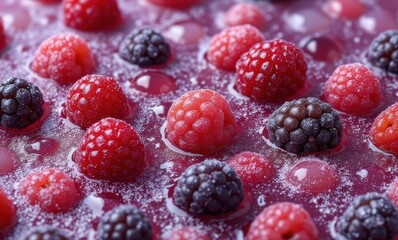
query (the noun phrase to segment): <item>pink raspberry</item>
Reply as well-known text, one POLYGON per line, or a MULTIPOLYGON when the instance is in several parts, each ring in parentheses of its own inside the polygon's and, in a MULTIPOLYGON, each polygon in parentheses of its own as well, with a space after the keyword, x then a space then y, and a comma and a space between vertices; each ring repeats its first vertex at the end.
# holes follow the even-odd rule
POLYGON ((386 195, 397 208, 398 206, 398 180, 394 180, 390 185, 387 191, 386 195))
POLYGON ((73 83, 83 76, 94 71, 94 60, 90 49, 86 41, 77 35, 69 33, 62 34, 53 36, 46 40, 41 44, 36 52, 31 66, 32 70, 42 77, 52 79, 61 84, 66 84, 73 83))
POLYGON ((236 63, 242 54, 249 50, 254 44, 261 42, 264 40, 262 33, 256 28, 250 25, 240 25, 238 26, 230 27, 225 29, 221 32, 213 37, 210 43, 209 48, 207 53, 207 57, 208 61, 217 67, 221 69, 230 71, 234 71, 236 63))
POLYGON ((302 207, 300 205, 288 202, 281 202, 267 207, 257 216, 251 224, 247 235, 245 239, 250 240, 268 239, 277 240, 289 239, 302 240, 318 240, 318 232, 314 223, 311 217, 306 210, 302 207))
POLYGON ((0 236, 1 238, 1 233, 7 231, 16 221, 17 216, 16 215, 16 210, 14 205, 2 188, 0 188, 0 236))
POLYGON ((213 152, 228 145, 237 134, 237 123, 228 103, 223 96, 218 93, 208 89, 196 90, 187 92, 176 100, 175 100, 170 109, 167 116, 167 122, 166 135, 168 140, 175 146, 187 152, 204 154, 213 152))
POLYGON ((163 239, 165 240, 211 240, 211 239, 206 233, 202 231, 197 228, 193 227, 188 227, 187 226, 177 229, 175 229, 169 234, 163 239))
POLYGON ((224 16, 224 21, 227 26, 236 26, 240 25, 249 24, 260 29, 264 28, 265 24, 265 18, 263 14, 259 8, 255 5, 250 3, 239 3, 229 8, 231 9, 228 9, 224 16))
POLYGON ((359 63, 355 63, 351 64, 343 65, 337 68, 326 83, 324 89, 324 98, 336 109, 349 114, 358 115, 366 114, 373 110, 380 104, 382 94, 379 81, 373 73, 365 66, 359 63))
POLYGON ((25 177, 20 184, 19 190, 22 195, 26 196, 30 204, 35 205, 39 205, 44 211, 54 213, 65 212, 76 206, 79 196, 73 179, 68 175, 57 169, 49 169, 45 170, 33 172, 25 177))

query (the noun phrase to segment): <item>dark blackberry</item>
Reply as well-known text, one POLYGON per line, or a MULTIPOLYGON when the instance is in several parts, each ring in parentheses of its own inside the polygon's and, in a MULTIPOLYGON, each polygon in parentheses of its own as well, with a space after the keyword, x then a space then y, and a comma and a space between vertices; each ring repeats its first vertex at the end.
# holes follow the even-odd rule
POLYGON ((333 148, 339 145, 342 137, 342 123, 338 114, 328 103, 321 102, 318 98, 308 97, 310 98, 303 98, 288 102, 285 103, 271 115, 267 126, 269 134, 269 138, 276 146, 293 153, 312 152, 318 152, 333 148))
POLYGON ((176 205, 190 212, 197 214, 221 214, 236 209, 243 200, 244 198, 244 194, 241 180, 233 169, 225 163, 217 160, 207 160, 202 163, 196 164, 190 167, 183 173, 174 190, 174 201, 176 205))
POLYGON ((372 43, 369 52, 369 56, 370 62, 374 65, 378 67, 386 70, 393 73, 398 74, 398 30, 392 30, 381 33, 377 36, 372 43))
POLYGON ((154 65, 159 65, 165 63, 170 55, 171 54, 169 45, 162 35, 150 29, 144 28, 146 29, 135 30, 126 37, 122 43, 119 50, 119 55, 125 60, 131 63, 138 65, 142 67, 148 67, 154 65))
POLYGON ((40 226, 32 229, 26 234, 25 235, 21 240, 70 240, 73 238, 71 238, 62 231, 57 229, 57 228, 50 226, 40 226))
POLYGON ((0 92, 1 110, 0 108, 1 125, 6 128, 10 128, 21 129, 26 127, 34 122, 40 118, 43 114, 43 97, 41 92, 38 87, 31 83, 30 83, 23 79, 11 77, 2 82, 0 86, 0 92))
POLYGON ((137 208, 131 205, 122 205, 108 212, 103 216, 101 217, 100 222, 98 226, 98 236, 100 240, 107 240, 111 239, 124 240, 152 240, 153 236, 152 228, 150 222, 142 212, 137 208))
POLYGON ((388 240, 393 238, 398 235, 398 209, 392 204, 388 198, 378 193, 372 192, 374 193, 369 193, 356 197, 340 218, 337 223, 336 229, 338 234, 337 239, 342 240, 348 239, 365 240, 388 240))

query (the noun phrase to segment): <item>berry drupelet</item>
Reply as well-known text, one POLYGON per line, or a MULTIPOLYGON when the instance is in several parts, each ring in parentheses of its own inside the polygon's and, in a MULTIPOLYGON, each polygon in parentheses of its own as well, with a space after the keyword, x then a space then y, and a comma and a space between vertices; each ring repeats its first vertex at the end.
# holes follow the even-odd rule
POLYGON ((378 67, 386 70, 393 73, 398 74, 398 30, 391 30, 384 32, 377 36, 372 43, 369 50, 368 55, 371 63, 378 67))
POLYGON ((293 153, 316 152, 327 150, 338 146, 342 137, 342 123, 338 114, 328 103, 321 102, 318 98, 308 97, 310 98, 303 98, 291 101, 284 104, 271 115, 267 126, 269 133, 269 138, 276 146, 293 153))
POLYGON ((54 227, 45 225, 45 226, 36 227, 32 229, 27 233, 24 236, 21 240, 71 240, 72 238, 64 233, 64 232, 54 227))

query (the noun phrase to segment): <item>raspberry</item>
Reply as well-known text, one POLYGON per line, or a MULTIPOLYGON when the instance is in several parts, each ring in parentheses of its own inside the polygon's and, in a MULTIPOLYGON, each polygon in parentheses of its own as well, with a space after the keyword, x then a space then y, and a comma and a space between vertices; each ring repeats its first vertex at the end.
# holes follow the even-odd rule
POLYGON ((0 16, 0 51, 2 51, 6 46, 6 44, 7 38, 4 30, 2 18, 0 16))
POLYGON ((314 240, 318 239, 318 232, 314 223, 311 217, 306 210, 302 207, 300 205, 288 202, 281 202, 267 207, 257 216, 251 224, 247 235, 245 239, 247 240, 270 239, 284 239, 307 240, 314 240))
POLYGON ((72 238, 61 230, 51 226, 43 225, 45 226, 41 226, 33 228, 27 233, 24 236, 21 240, 67 240, 71 240, 72 238))
POLYGON ((256 5, 248 3, 240 3, 233 6, 229 9, 227 11, 224 16, 224 21, 227 26, 234 26, 248 24, 252 25, 260 29, 264 28, 265 24, 265 18, 261 11, 256 5))
POLYGON ((334 71, 332 75, 326 83, 324 89, 324 98, 336 109, 349 114, 358 115, 366 114, 377 107, 380 103, 382 94, 379 81, 373 73, 365 66, 359 63, 349 64, 340 66, 334 71))
POLYGON ((124 121, 112 118, 105 118, 94 124, 86 131, 83 141, 80 144, 75 153, 74 159, 78 165, 80 171, 89 178, 116 181, 125 181, 132 180, 142 172, 146 166, 144 146, 137 133, 134 128, 124 121))
POLYGON ((2 188, 0 188, 0 236, 1 238, 1 233, 4 232, 10 228, 16 221, 16 210, 14 205, 2 188))
POLYGON ((197 228, 193 227, 181 227, 183 228, 175 229, 163 239, 166 240, 211 240, 211 238, 204 232, 203 232, 197 228))
POLYGON ((131 205, 122 205, 108 212, 100 218, 100 222, 98 226, 98 234, 99 240, 117 239, 136 240, 153 240, 153 233, 150 221, 146 217, 143 212, 131 205))
POLYGON ((337 222, 336 226, 336 230, 339 235, 337 239, 355 239, 359 240, 376 239, 384 240, 391 239, 398 235, 398 209, 384 196, 378 193, 373 192, 362 195, 355 198, 342 215, 337 222))
POLYGON ((205 154, 213 152, 228 145, 237 134, 237 124, 228 102, 218 93, 208 89, 188 91, 176 100, 174 102, 170 108, 167 117, 166 137, 173 145, 183 150, 188 152, 205 154))
POLYGON ((300 49, 293 44, 277 38, 276 40, 268 41, 256 44, 240 57, 236 65, 237 77, 235 85, 236 89, 242 94, 256 101, 264 101, 277 102, 282 101, 295 94, 298 90, 302 89, 306 82, 306 78, 307 64, 300 49))
POLYGON ((39 205, 44 211, 53 213, 66 212, 76 205, 79 197, 73 179, 62 171, 55 169, 49 169, 45 170, 33 172, 25 177, 20 184, 19 190, 22 195, 26 196, 30 204, 35 205, 39 205))
POLYGON ((217 160, 205 160, 207 161, 190 166, 182 175, 178 181, 173 194, 175 204, 183 209, 195 214, 213 214, 213 215, 225 213, 237 209, 244 198, 244 194, 241 180, 233 169, 225 163, 217 160))
POLYGON ((225 29, 218 34, 213 37, 209 45, 209 48, 207 54, 207 58, 209 62, 217 67, 217 68, 230 71, 234 71, 236 63, 241 55, 247 51, 255 44, 263 41, 264 38, 261 32, 256 28, 250 25, 240 25, 238 26, 230 27, 225 29))
POLYGON ((106 117, 123 118, 127 116, 129 111, 127 98, 124 94, 122 89, 118 84, 114 78, 101 75, 87 75, 76 82, 70 89, 68 94, 64 111, 67 118, 73 123, 78 125, 83 128, 86 128, 90 126, 94 123, 106 117))
POLYGON ((371 140, 375 146, 384 151, 398 155, 398 120, 396 117, 398 113, 398 103, 395 103, 378 115, 372 124, 369 135, 371 140))
POLYGON ((171 54, 170 47, 168 43, 161 34, 156 32, 151 29, 146 28, 142 29, 139 29, 132 32, 125 38, 121 44, 119 51, 120 57, 129 62, 137 65, 141 67, 148 67, 156 65, 160 65, 166 63, 171 54))
POLYGON ((39 88, 33 84, 28 82, 25 80, 20 78, 10 77, 2 82, 0 86, 0 97, 1 107, 0 111, 1 125, 6 128, 22 129, 38 120, 44 113, 43 105, 44 103, 42 94, 39 88))
POLYGON ((238 175, 244 183, 262 183, 270 180, 274 172, 274 167, 272 161, 264 156, 264 155, 253 152, 242 152, 233 156, 228 160, 228 164, 233 168, 234 168, 238 175))
POLYGON ((390 30, 381 33, 374 39, 370 47, 368 54, 371 63, 376 66, 385 70, 393 73, 398 74, 398 30, 390 30))
POLYGON ((390 185, 386 194, 386 195, 397 208, 398 206, 398 180, 394 180, 390 185))
POLYGON ((117 0, 87 0, 83 1, 79 0, 63 0, 63 14, 65 25, 79 30, 88 31, 97 31, 105 29, 114 26, 118 23, 121 18, 121 14, 118 5, 117 0))
POLYGON ((52 36, 41 44, 36 52, 31 66, 32 70, 42 77, 46 78, 50 78, 61 84, 66 84, 73 83, 81 77, 94 71, 94 61, 89 47, 86 41, 77 35, 69 33, 52 36))
POLYGON ((174 8, 181 9, 189 7, 195 4, 201 0, 146 0, 152 3, 160 6, 174 8))
POLYGON ((308 98, 303 98, 287 102, 271 114, 267 127, 269 132, 269 137, 272 143, 281 148, 293 153, 314 152, 324 151, 338 146, 342 137, 342 122, 337 112, 327 103, 323 103, 317 98, 310 97, 308 98))

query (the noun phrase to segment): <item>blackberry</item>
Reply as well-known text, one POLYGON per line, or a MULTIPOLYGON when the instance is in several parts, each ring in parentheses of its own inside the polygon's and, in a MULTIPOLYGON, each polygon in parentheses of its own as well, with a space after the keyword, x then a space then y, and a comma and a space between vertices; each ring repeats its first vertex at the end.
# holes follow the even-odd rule
POLYGON ((342 137, 342 123, 336 110, 335 110, 327 103, 322 102, 316 98, 311 97, 307 98, 303 98, 284 103, 281 107, 271 114, 269 121, 267 125, 270 140, 278 147, 284 149, 289 152, 298 153, 318 152, 333 148, 339 145, 342 137))
POLYGON ((372 192, 374 193, 369 193, 356 197, 340 218, 337 223, 336 229, 338 234, 337 239, 343 240, 347 239, 366 240, 388 240, 393 238, 398 235, 398 209, 392 204, 388 198, 378 193, 372 192))
POLYGON ((386 70, 393 73, 398 74, 398 30, 389 30, 391 31, 386 31, 377 36, 372 43, 369 52, 369 58, 372 64, 378 67, 386 70))
POLYGON ((10 128, 21 129, 26 127, 34 122, 40 118, 43 114, 43 97, 41 92, 38 87, 31 83, 30 83, 23 79, 11 77, 2 82, 0 86, 0 95, 1 107, 0 111, 1 125, 6 128, 10 128))
POLYGON ((169 45, 162 35, 150 29, 146 28, 145 29, 135 30, 126 37, 122 43, 120 47, 119 52, 120 57, 129 62, 138 65, 142 67, 147 67, 155 65, 159 65, 165 63, 170 55, 171 54, 169 45))
POLYGON ((174 201, 176 205, 190 212, 197 214, 221 214, 236 209, 243 200, 244 198, 244 194, 241 180, 233 169, 225 163, 217 160, 207 160, 202 163, 196 164, 190 167, 183 173, 174 190, 174 201))
POLYGON ((55 228, 51 226, 40 226, 30 230, 22 239, 23 240, 70 240, 73 238, 71 238, 62 231, 55 228))
POLYGON ((153 236, 153 233, 150 221, 146 217, 139 209, 131 205, 122 205, 108 212, 103 216, 101 217, 100 222, 98 226, 98 236, 100 240, 118 239, 119 240, 152 240, 153 236))

